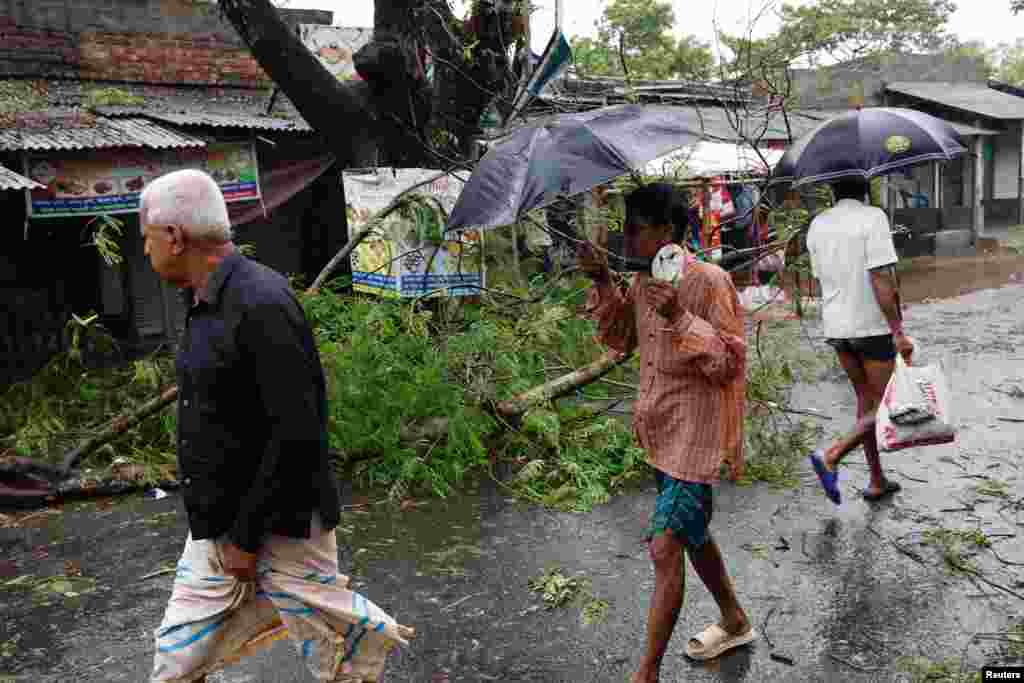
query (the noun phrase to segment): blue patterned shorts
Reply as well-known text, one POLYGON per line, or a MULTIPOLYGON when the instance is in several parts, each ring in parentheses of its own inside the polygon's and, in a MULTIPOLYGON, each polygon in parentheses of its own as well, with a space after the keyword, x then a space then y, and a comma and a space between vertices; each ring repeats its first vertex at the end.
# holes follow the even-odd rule
POLYGON ((709 484, 684 481, 676 479, 656 469, 655 474, 658 487, 658 494, 654 510, 644 539, 649 541, 658 534, 671 530, 687 549, 696 550, 703 546, 708 539, 708 530, 712 515, 712 488, 709 484))

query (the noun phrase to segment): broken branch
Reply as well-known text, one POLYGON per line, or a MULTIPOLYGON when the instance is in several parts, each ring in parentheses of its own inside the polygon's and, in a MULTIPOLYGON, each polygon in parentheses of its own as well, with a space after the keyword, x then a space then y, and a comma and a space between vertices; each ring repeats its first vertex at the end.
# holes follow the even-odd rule
POLYGON ((521 415, 534 407, 573 392, 577 389, 601 378, 626 361, 631 355, 617 352, 608 352, 596 361, 575 371, 539 386, 517 396, 498 403, 495 407, 497 413, 505 417, 512 417, 521 415))
POLYGON ((62 465, 63 475, 68 476, 71 470, 75 468, 82 458, 91 453, 106 443, 123 434, 136 424, 150 416, 161 411, 176 400, 179 389, 175 386, 166 390, 159 396, 155 397, 133 412, 119 417, 112 422, 106 429, 90 438, 70 452, 65 457, 62 465))

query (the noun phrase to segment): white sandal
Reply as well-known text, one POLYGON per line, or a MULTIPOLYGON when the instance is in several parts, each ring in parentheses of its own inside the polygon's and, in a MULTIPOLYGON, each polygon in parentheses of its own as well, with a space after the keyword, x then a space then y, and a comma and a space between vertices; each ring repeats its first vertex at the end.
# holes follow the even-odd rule
POLYGON ((757 634, 752 627, 743 634, 733 635, 724 630, 718 623, 709 626, 703 631, 695 636, 686 645, 686 656, 699 661, 704 661, 716 658, 729 650, 749 643, 757 638, 757 634))

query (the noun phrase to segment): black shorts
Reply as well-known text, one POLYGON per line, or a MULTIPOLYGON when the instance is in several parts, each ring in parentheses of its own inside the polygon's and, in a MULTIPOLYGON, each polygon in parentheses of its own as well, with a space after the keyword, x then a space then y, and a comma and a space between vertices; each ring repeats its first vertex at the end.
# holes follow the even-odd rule
POLYGON ((880 361, 891 361, 895 359, 896 353, 892 334, 881 335, 846 339, 826 339, 827 343, 838 351, 855 354, 867 360, 880 361))

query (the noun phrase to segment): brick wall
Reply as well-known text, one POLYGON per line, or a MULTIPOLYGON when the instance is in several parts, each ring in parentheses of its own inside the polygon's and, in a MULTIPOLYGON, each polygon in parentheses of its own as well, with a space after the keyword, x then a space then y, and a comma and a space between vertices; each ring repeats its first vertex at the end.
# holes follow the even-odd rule
POLYGON ((152 83, 270 85, 269 79, 246 49, 235 44, 211 38, 190 36, 186 34, 87 32, 80 34, 79 78, 91 80, 110 80, 152 83))
POLYGON ((67 31, 18 25, 13 17, 0 14, 0 77, 9 76, 73 77, 77 74, 79 61, 78 41, 75 36, 67 31))
MULTIPOLYGON (((38 76, 176 84, 265 86, 270 82, 243 44, 232 26, 223 20, 215 9, 197 8, 186 0, 0 0, 0 76, 38 76)), ((331 24, 332 12, 317 10, 282 10, 285 23, 293 26, 299 23, 331 24)))

